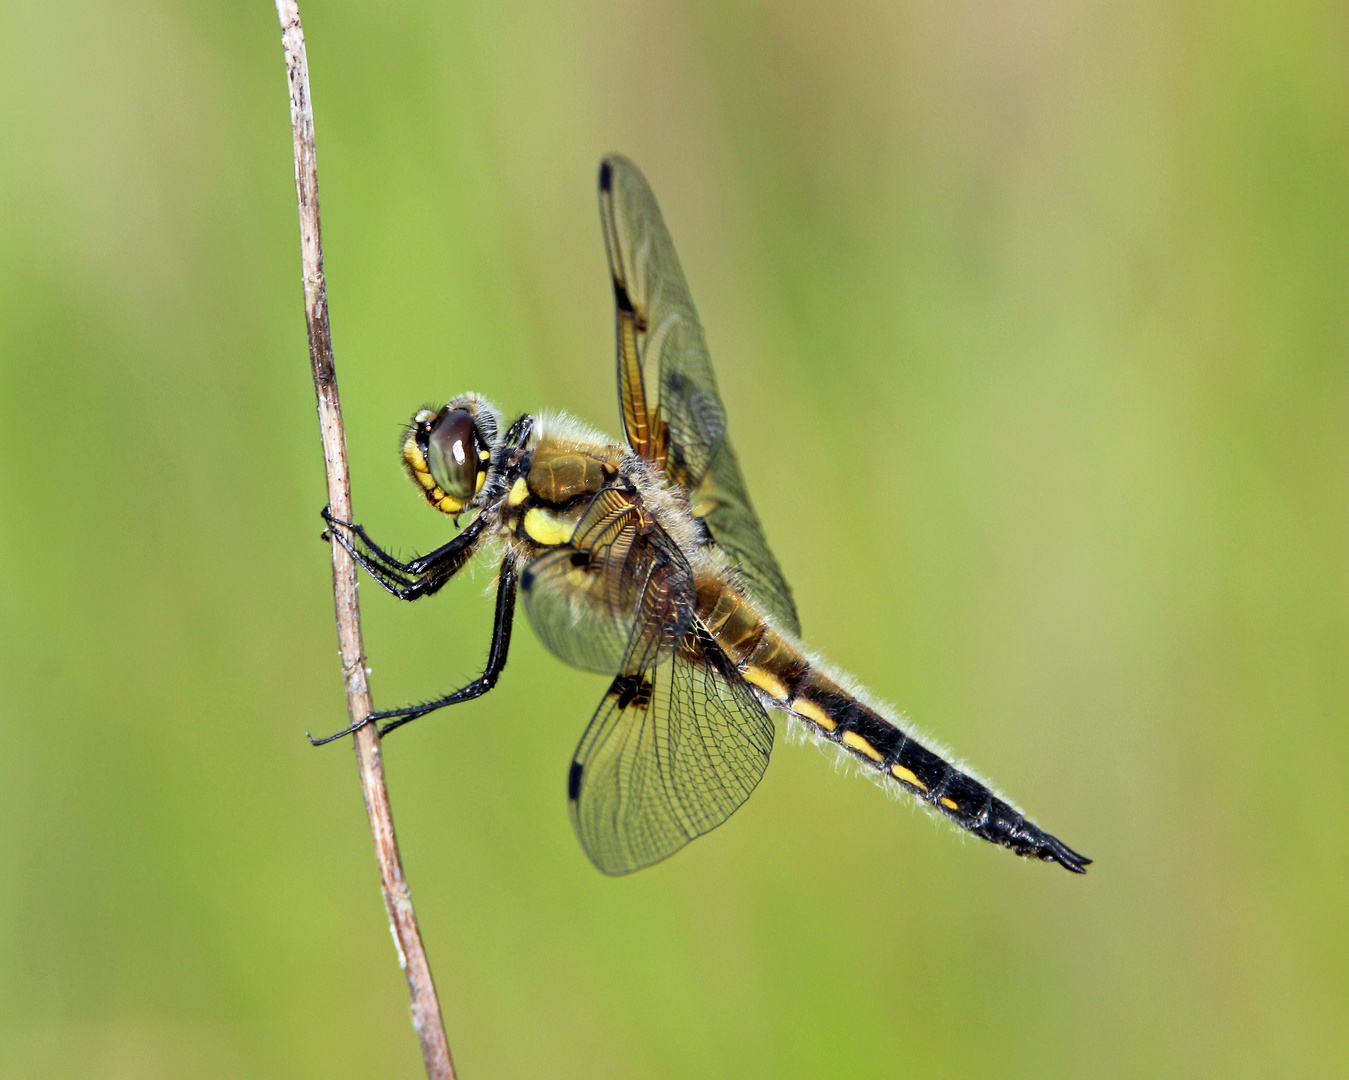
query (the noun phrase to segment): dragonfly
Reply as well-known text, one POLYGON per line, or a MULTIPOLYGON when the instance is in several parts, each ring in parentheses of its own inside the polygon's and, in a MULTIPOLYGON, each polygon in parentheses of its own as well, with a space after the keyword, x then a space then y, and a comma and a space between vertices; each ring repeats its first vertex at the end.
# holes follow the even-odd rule
POLYGON ((385 590, 405 601, 433 596, 480 552, 497 560, 495 613, 488 658, 480 677, 441 698, 374 714, 315 745, 376 722, 382 735, 436 710, 476 698, 493 689, 506 664, 515 609, 521 601, 537 636, 562 661, 612 679, 574 754, 566 779, 570 815, 582 847, 599 871, 618 876, 655 864, 726 821, 748 798, 767 768, 774 737, 773 713, 778 713, 957 826, 1017 854, 1083 873, 1091 861, 1046 832, 979 780, 922 744, 900 714, 870 698, 855 682, 806 651, 791 590, 767 543, 727 432, 727 419, 702 329, 672 240, 647 180, 630 160, 614 155, 600 163, 599 202, 616 310, 618 397, 625 441, 618 442, 564 415, 523 415, 507 427, 498 408, 474 392, 417 412, 404 432, 402 464, 424 499, 463 528, 448 543, 425 555, 401 561, 373 541, 364 528, 322 511, 328 531, 385 590))

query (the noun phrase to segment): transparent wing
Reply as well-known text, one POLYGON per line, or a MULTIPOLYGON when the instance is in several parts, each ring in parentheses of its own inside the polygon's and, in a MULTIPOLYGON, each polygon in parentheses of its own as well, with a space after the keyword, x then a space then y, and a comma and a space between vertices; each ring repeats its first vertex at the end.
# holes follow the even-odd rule
POLYGON ((725 414, 717 390, 703 334, 674 247, 653 194, 639 170, 628 160, 613 156, 602 161, 600 176, 600 207, 616 300, 620 408, 629 443, 639 455, 668 469, 672 479, 689 486, 704 474, 725 434, 725 414))
POLYGON ((621 665, 631 630, 632 618, 605 605, 596 575, 572 562, 573 549, 564 547, 552 551, 529 564, 521 576, 521 597, 530 622, 541 641, 562 661, 583 670, 612 675, 621 665))
POLYGON ((693 613, 693 576, 676 548, 660 528, 651 522, 635 539, 628 559, 644 565, 642 594, 633 613, 631 638, 617 674, 578 746, 569 774, 568 790, 573 822, 584 849, 598 868, 610 875, 626 874, 659 861, 727 819, 753 791, 768 764, 773 734, 771 721, 754 693, 693 613))
POLYGON ((739 568, 747 589, 794 633, 800 630, 790 590, 768 548, 726 435, 726 419, 703 333, 674 246, 651 189, 635 165, 616 155, 601 162, 600 201, 606 245, 615 290, 620 410, 629 444, 640 456, 659 465, 671 481, 684 487, 714 540, 739 568))
MULTIPOLYGON (((552 549, 525 567, 520 584, 526 612, 538 636, 559 659, 579 668, 611 675, 620 670, 653 576, 682 559, 674 545, 656 542, 656 534, 642 535, 650 520, 627 493, 616 490, 598 492, 583 515, 570 543, 552 549)), ((673 636, 682 633, 692 616, 692 603, 686 603, 684 612, 671 611, 667 617, 674 620, 665 632, 673 636)))
POLYGON ((677 647, 659 648, 653 635, 640 635, 579 744, 569 775, 569 795, 574 827, 589 858, 605 874, 620 875, 654 864, 725 821, 748 797, 761 778, 769 759, 774 729, 764 709, 723 652, 699 624, 677 647))
POLYGON ((790 633, 800 636, 799 620, 791 590, 768 546, 756 514, 753 509, 729 439, 725 439, 702 482, 689 494, 693 515, 704 519, 713 538, 735 567, 748 593, 762 605, 790 633))

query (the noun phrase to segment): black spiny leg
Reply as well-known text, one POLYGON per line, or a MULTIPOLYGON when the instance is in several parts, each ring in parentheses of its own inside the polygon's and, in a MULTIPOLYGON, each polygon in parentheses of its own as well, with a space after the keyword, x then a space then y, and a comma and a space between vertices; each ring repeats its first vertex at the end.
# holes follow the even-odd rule
POLYGON ((507 659, 516 596, 517 576, 513 561, 508 557, 502 561, 499 577, 492 637, 488 660, 482 675, 464 687, 442 698, 400 709, 373 713, 362 721, 334 734, 319 740, 309 738, 313 745, 322 745, 350 734, 367 723, 389 720, 380 730, 380 735, 385 735, 404 724, 435 710, 481 696, 494 687, 507 659))
POLYGON ((361 525, 341 521, 333 516, 326 506, 321 513, 330 530, 327 534, 334 538, 384 589, 400 599, 412 601, 433 594, 467 563, 484 528, 484 520, 480 515, 450 542, 426 555, 404 562, 395 559, 371 540, 361 525))

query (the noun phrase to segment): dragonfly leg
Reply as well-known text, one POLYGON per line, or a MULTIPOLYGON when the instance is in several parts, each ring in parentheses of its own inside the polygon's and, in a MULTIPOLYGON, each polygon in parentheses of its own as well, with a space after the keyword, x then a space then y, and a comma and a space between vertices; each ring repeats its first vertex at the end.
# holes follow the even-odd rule
POLYGON ((512 627, 518 576, 513 562, 509 557, 502 560, 499 576, 492 636, 488 659, 482 674, 466 686, 438 699, 398 709, 372 713, 363 720, 322 739, 309 739, 314 746, 322 745, 350 734, 367 723, 390 721, 381 727, 380 734, 385 735, 404 724, 438 709, 482 696, 494 687, 506 663, 512 627))
POLYGON ((335 539, 384 589, 400 599, 415 600, 435 593, 468 562, 486 523, 480 515, 452 540, 429 554, 405 562, 395 559, 371 540, 362 526, 342 521, 332 515, 326 506, 320 514, 329 527, 323 536, 335 539))

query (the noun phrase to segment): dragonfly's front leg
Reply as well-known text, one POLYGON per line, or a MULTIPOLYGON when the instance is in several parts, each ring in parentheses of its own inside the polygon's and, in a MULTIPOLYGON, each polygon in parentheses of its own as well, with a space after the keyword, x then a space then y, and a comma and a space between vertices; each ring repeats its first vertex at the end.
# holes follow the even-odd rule
POLYGON ((494 687, 507 660, 512 626, 518 576, 513 560, 508 556, 502 562, 499 576, 492 636, 488 659, 482 674, 466 686, 441 698, 400 709, 372 713, 363 720, 327 737, 316 740, 310 737, 312 745, 322 745, 350 734, 367 723, 389 720, 379 731, 384 735, 408 722, 435 710, 481 696, 494 687))
POLYGON ((404 562, 394 558, 371 540, 362 526, 336 519, 326 506, 320 514, 329 526, 324 535, 335 539, 384 589, 400 599, 412 601, 435 593, 467 563, 484 528, 484 520, 481 515, 472 522, 454 539, 429 554, 404 562))

